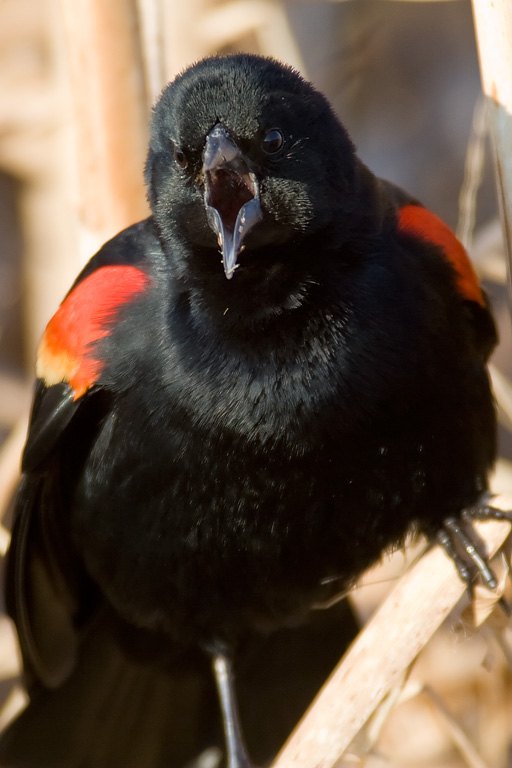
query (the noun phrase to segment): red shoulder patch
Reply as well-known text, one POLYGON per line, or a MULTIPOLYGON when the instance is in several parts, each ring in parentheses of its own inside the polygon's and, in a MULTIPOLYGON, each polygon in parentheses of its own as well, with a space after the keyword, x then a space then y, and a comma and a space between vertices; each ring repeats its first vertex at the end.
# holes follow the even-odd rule
POLYGON ((408 205, 399 210, 398 217, 398 228, 401 232, 415 236, 422 240, 439 246, 443 251, 446 257, 455 269, 457 276, 457 287, 462 296, 466 299, 474 301, 485 307, 485 300, 477 277, 466 250, 446 224, 438 217, 427 209, 417 205, 408 205))
POLYGON ((68 382, 74 390, 74 396, 77 400, 97 381, 104 363, 93 357, 94 343, 110 334, 109 326, 114 321, 118 310, 148 286, 150 279, 145 273, 135 267, 118 265, 103 267, 92 273, 76 286, 65 299, 47 326, 39 347, 36 370, 38 377, 43 379, 48 386, 62 382, 68 382))

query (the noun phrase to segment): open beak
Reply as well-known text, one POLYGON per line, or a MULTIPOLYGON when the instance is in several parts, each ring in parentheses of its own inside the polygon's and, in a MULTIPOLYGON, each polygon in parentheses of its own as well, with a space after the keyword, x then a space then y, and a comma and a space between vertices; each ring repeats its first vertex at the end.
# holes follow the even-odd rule
POLYGON ((209 225, 217 235, 222 254, 224 270, 227 279, 231 279, 237 266, 237 258, 244 246, 243 242, 246 235, 262 217, 257 179, 249 167, 240 149, 221 125, 217 124, 207 135, 203 157, 203 169, 205 189, 204 200, 209 225))

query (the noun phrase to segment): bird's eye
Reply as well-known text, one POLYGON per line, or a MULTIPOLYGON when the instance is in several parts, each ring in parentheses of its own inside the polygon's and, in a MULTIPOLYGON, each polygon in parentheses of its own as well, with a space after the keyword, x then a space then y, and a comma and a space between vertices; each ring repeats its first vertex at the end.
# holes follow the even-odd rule
POLYGON ((274 129, 269 130, 263 139, 262 144, 262 148, 265 153, 269 155, 274 155, 278 153, 283 146, 284 142, 284 138, 282 132, 278 129, 274 128, 274 129))
POLYGON ((175 161, 180 168, 184 169, 187 167, 188 163, 186 156, 182 149, 178 146, 174 146, 173 153, 175 161))

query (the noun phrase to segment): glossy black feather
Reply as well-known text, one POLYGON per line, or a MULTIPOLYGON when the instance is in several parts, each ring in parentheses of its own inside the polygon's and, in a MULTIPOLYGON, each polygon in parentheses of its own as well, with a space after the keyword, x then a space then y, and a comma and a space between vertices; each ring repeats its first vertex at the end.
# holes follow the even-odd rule
POLYGON ((74 399, 73 393, 68 384, 64 383, 47 388, 42 380, 37 380, 35 390, 30 421, 30 429, 24 449, 22 461, 22 472, 30 472, 39 468, 56 447, 67 427, 81 403, 74 399))
POLYGON ((78 281, 105 265, 134 264, 151 278, 144 295, 123 307, 111 329, 93 348, 103 367, 94 388, 74 401, 65 385, 39 386, 26 453, 8 572, 9 611, 16 621, 26 666, 42 686, 61 680, 73 657, 64 648, 56 677, 47 632, 31 617, 45 610, 56 635, 70 632, 80 660, 93 636, 94 619, 106 604, 129 635, 134 626, 152 638, 145 662, 157 668, 163 658, 195 649, 236 653, 249 639, 301 623, 315 603, 344 590, 387 549, 399 546, 412 526, 434 536, 447 516, 457 516, 483 492, 495 455, 495 413, 484 363, 497 338, 489 308, 467 301, 458 290, 455 271, 439 246, 399 232, 398 209, 414 201, 404 192, 375 178, 357 159, 351 141, 323 96, 291 71, 270 60, 239 56, 203 61, 180 76, 163 94, 154 112, 146 175, 153 216, 114 237, 91 261, 78 281), (205 208, 203 153, 207 134, 219 123, 232 139, 257 181, 263 219, 248 233, 233 280, 226 280, 205 208), (37 551, 51 597, 40 597, 34 592, 31 561, 37 551), (280 129, 286 141, 275 157, 266 156, 262 143, 269 129, 280 129))

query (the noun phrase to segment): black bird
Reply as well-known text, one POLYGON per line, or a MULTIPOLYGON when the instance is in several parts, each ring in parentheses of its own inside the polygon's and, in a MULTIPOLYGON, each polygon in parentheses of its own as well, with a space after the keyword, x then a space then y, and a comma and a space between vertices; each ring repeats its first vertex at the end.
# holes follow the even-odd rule
MULTIPOLYGON (((7 566, 7 605, 18 631, 31 705, 0 743, 1 765, 34 765, 16 739, 33 712, 52 712, 43 690, 63 691, 78 675, 90 692, 87 706, 107 712, 130 691, 112 681, 103 691, 94 667, 120 646, 134 664, 148 667, 156 681, 180 659, 203 653, 212 658, 221 703, 229 768, 249 766, 235 703, 231 661, 246 640, 303 622, 313 606, 344 590, 386 550, 400 545, 412 527, 442 542, 469 584, 476 570, 491 587, 495 580, 463 520, 502 514, 479 504, 496 451, 495 411, 485 364, 497 338, 492 316, 464 249, 439 219, 400 189, 375 177, 357 158, 351 140, 325 98, 293 70, 273 60, 247 55, 204 59, 177 77, 164 91, 154 110, 145 176, 153 215, 108 241, 83 270, 45 331, 38 354, 36 390, 7 566)), ((150 711, 158 698, 158 681, 137 693, 136 707, 150 711)), ((101 764, 91 751, 79 766, 101 764)), ((82 729, 81 736, 90 746, 96 735, 82 729)))

